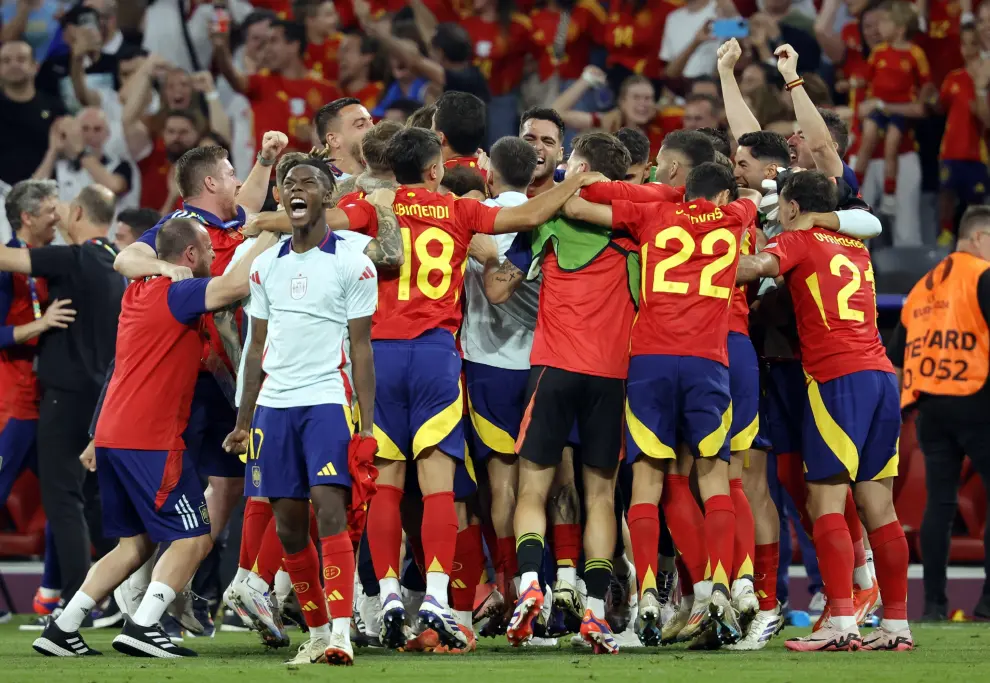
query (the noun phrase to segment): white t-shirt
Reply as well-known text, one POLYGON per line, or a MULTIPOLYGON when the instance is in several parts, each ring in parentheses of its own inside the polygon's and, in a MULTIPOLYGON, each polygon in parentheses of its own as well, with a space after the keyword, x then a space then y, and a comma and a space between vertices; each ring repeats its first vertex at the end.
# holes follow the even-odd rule
POLYGON ((268 321, 268 332, 262 368, 267 375, 258 399, 258 405, 279 408, 348 403, 344 378, 349 355, 348 320, 372 316, 377 306, 377 272, 370 259, 357 249, 358 241, 332 231, 321 245, 301 254, 291 250, 291 240, 275 245, 258 257, 252 269, 250 316, 268 321))
MULTIPOLYGON (((671 12, 666 21, 659 56, 661 60, 668 63, 674 60, 688 48, 695 36, 705 23, 717 19, 717 3, 713 0, 697 12, 693 12, 686 6, 671 12)), ((714 74, 717 62, 718 41, 709 40, 697 48, 687 61, 682 76, 689 79, 714 74)))
MULTIPOLYGON (((539 296, 539 283, 526 280, 506 303, 496 306, 489 302, 484 291, 484 266, 473 259, 468 259, 464 280, 466 302, 461 335, 465 360, 503 369, 526 370, 530 368, 530 355, 536 323, 536 313, 539 296)), ((484 203, 489 206, 511 207, 520 205, 528 200, 524 194, 516 192, 506 192, 493 199, 488 199, 484 203)), ((497 241, 500 263, 504 258, 516 235, 510 234, 491 235, 497 241)))

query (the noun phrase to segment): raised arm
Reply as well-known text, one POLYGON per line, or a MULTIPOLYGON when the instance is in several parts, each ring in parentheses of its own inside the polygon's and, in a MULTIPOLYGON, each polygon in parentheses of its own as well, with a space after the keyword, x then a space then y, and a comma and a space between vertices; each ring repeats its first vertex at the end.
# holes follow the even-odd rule
POLYGON ((232 140, 232 130, 231 121, 220 99, 212 74, 208 71, 203 71, 192 74, 192 83, 195 91, 201 93, 206 101, 208 110, 209 130, 226 140, 232 140))
MULTIPOLYGON (((803 86, 793 87, 790 91, 795 117, 813 156, 818 169, 830 177, 841 177, 844 171, 844 167, 828 128, 824 120, 803 86)), ((776 48, 777 67, 786 84, 798 81, 798 55, 792 46, 786 44, 776 48)))
POLYGON ((496 214, 493 233, 498 234, 531 230, 544 223, 552 217, 577 190, 593 183, 607 180, 601 173, 581 173, 566 179, 551 190, 515 207, 503 208, 496 214))
POLYGON ((77 29, 74 40, 71 46, 70 69, 70 80, 77 99, 84 106, 100 106, 101 100, 99 93, 88 87, 86 82, 85 63, 87 58, 91 59, 94 52, 99 55, 99 47, 94 48, 91 42, 93 38, 89 31, 77 29))
POLYGON ((846 47, 841 37, 835 30, 835 21, 840 4, 840 0, 823 0, 821 9, 816 18, 814 24, 815 36, 823 52, 833 64, 840 65, 846 60, 846 47))
POLYGON ((404 38, 400 38, 392 34, 390 24, 386 21, 375 20, 371 15, 367 2, 356 0, 354 4, 355 14, 363 30, 370 36, 374 37, 387 52, 397 57, 408 65, 413 71, 442 86, 446 83, 445 70, 441 64, 423 55, 415 41, 404 38))
POLYGON ((584 67, 580 78, 573 81, 571 85, 557 96, 551 106, 555 110, 561 115, 566 127, 577 130, 584 130, 594 126, 594 116, 590 113, 573 109, 589 89, 607 84, 607 77, 601 69, 592 65, 584 67))
POLYGON ((259 213, 267 198, 272 170, 281 152, 288 144, 288 138, 284 133, 277 131, 269 131, 264 134, 259 157, 237 194, 237 203, 244 208, 247 213, 259 213))
POLYGON ((25 31, 31 11, 34 7, 35 3, 30 0, 16 0, 16 7, 14 16, 0 28, 0 42, 6 43, 12 41, 19 40, 25 31))
POLYGON ((15 273, 31 274, 31 259, 28 249, 5 247, 7 246, 0 246, 0 271, 15 273))
POLYGON ((611 205, 593 203, 579 197, 572 197, 565 204, 562 211, 565 216, 572 219, 581 221, 608 228, 612 227, 613 214, 611 205))
POLYGON ((736 284, 743 284, 754 281, 762 277, 777 277, 780 271, 779 264, 779 260, 775 255, 764 252, 754 255, 742 255, 740 256, 736 279, 736 284))
POLYGON ((761 130, 759 122, 747 106, 735 77, 734 70, 742 52, 738 43, 734 37, 718 48, 718 71, 723 92, 724 108, 732 137, 737 140, 744 134, 761 130))
POLYGON ((222 33, 218 31, 214 31, 211 36, 214 48, 214 64, 219 74, 226 78, 234 90, 239 93, 246 94, 249 87, 249 78, 235 68, 229 44, 229 33, 222 33))
POLYGON ((123 249, 115 258, 114 269, 119 273, 132 280, 159 275, 169 278, 174 281, 179 281, 193 277, 189 268, 172 264, 158 259, 155 249, 143 242, 135 242, 123 249))

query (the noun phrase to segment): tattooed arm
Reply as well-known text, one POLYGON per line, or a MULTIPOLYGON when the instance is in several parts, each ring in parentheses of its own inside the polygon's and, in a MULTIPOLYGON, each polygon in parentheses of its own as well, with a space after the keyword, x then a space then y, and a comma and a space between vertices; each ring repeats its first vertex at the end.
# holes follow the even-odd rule
POLYGON ((395 269, 401 267, 404 263, 404 253, 403 242, 397 219, 391 206, 375 204, 375 210, 377 215, 378 229, 378 236, 369 243, 364 252, 378 269, 395 269))
POLYGON ((522 283, 526 274, 507 259, 500 264, 497 259, 488 259, 485 263, 484 277, 485 293, 491 304, 504 304, 522 283))

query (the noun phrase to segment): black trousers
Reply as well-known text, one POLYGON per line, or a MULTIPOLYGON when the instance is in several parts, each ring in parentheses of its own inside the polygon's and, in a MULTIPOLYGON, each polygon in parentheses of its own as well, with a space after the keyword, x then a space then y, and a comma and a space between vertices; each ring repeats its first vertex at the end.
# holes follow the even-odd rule
POLYGON ((113 545, 113 539, 104 539, 96 474, 86 472, 78 458, 89 442, 88 430, 98 396, 48 389, 43 392, 40 406, 38 428, 38 472, 43 506, 54 536, 55 548, 47 550, 57 552, 62 578, 62 596, 67 602, 81 586, 89 569, 91 558, 91 542, 99 552, 107 552, 113 545))
MULTIPOLYGON (((917 425, 919 441, 924 454, 926 473, 927 502, 921 528, 921 538, 925 603, 947 604, 946 585, 946 570, 949 559, 951 532, 957 512, 959 482, 964 456, 969 456, 986 489, 990 491, 990 420, 987 412, 961 404, 966 398, 932 398, 921 402, 917 425)), ((990 525, 986 526, 984 537, 986 577, 990 577, 990 525)), ((990 595, 990 580, 984 584, 983 595, 990 595)))

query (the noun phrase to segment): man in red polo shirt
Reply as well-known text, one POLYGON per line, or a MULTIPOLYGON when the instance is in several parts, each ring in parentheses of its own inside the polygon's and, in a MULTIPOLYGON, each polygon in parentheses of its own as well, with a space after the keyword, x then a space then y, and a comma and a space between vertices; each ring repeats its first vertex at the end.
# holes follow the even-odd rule
POLYGON ((378 52, 378 42, 373 38, 363 34, 358 30, 352 29, 344 33, 340 41, 338 56, 339 76, 338 85, 345 96, 357 98, 369 111, 377 105, 386 87, 380 80, 375 80, 372 71, 372 66, 378 52))
POLYGON ((433 129, 440 137, 445 168, 464 166, 477 170, 479 174, 484 174, 478 166, 477 153, 484 143, 487 129, 486 104, 476 96, 462 92, 453 91, 446 93, 437 101, 433 129))
POLYGON ((252 105, 257 150, 261 149, 263 132, 271 130, 282 130, 288 134, 290 151, 308 151, 313 145, 314 126, 313 119, 316 111, 324 104, 340 96, 337 88, 325 81, 313 77, 307 72, 303 59, 306 48, 306 31, 300 23, 277 21, 272 23, 272 33, 267 52, 267 68, 250 76, 240 73, 233 64, 228 34, 215 33, 213 37, 215 49, 214 55, 218 69, 236 91, 246 96, 252 105))

